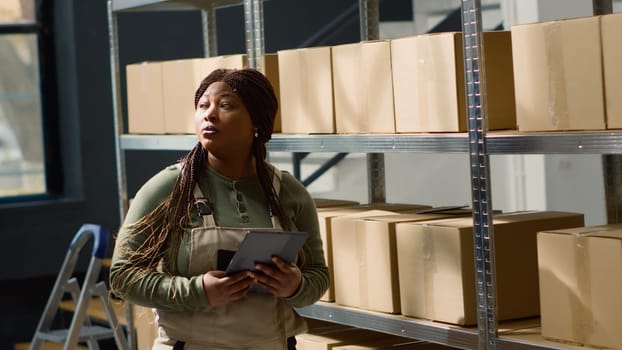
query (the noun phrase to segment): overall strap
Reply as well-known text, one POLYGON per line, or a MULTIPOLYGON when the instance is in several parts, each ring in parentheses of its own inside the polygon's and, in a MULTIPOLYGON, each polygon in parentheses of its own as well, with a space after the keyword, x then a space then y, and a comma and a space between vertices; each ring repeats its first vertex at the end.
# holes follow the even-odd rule
POLYGON ((201 216, 203 220, 203 225, 208 227, 212 227, 216 225, 215 223, 214 214, 210 203, 208 197, 204 196, 197 182, 194 188, 195 205, 197 209, 199 216, 201 216))

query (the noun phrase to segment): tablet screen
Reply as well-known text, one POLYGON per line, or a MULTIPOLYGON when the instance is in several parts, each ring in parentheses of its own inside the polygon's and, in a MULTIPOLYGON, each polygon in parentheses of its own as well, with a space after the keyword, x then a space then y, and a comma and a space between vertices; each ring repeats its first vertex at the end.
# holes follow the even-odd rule
POLYGON ((303 245, 307 237, 307 233, 303 232, 263 231, 254 231, 250 230, 240 244, 225 272, 228 274, 246 270, 254 270, 256 263, 261 263, 269 265, 273 265, 271 261, 272 256, 277 256, 289 263, 294 262, 299 251, 303 245))

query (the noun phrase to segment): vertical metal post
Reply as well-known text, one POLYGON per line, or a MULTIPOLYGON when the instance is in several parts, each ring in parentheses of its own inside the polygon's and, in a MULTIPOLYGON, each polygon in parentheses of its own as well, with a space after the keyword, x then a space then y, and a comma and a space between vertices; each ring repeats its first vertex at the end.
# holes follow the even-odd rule
POLYGON ((117 170, 117 188, 119 195, 120 222, 122 223, 127 209, 126 177, 125 170, 124 154, 121 150, 120 143, 120 137, 123 132, 123 121, 120 91, 120 73, 118 49, 118 32, 116 17, 112 9, 112 0, 108 0, 108 14, 109 36, 110 56, 112 91, 114 121, 115 143, 115 151, 117 170))
POLYGON ((613 13, 612 0, 592 0, 593 6, 593 13, 596 17, 596 15, 602 15, 609 14, 613 13))
MULTIPOLYGON (((384 154, 380 153, 367 153, 367 160, 368 194, 368 201, 371 203, 381 203, 386 201, 384 154)), ((379 4, 378 0, 359 0, 360 32, 361 41, 371 40, 375 40, 379 39, 379 4)))
POLYGON ((613 224, 620 223, 622 218, 622 157, 618 154, 607 154, 602 156, 605 193, 605 199, 607 218, 607 224, 613 224))
POLYGON ((378 0, 359 0, 360 26, 360 36, 362 41, 369 40, 375 40, 379 39, 379 4, 378 0))
MULTIPOLYGON (((121 105, 120 78, 118 35, 118 29, 116 15, 113 10, 112 0, 108 0, 107 4, 107 8, 110 55, 111 80, 112 90, 115 142, 115 151, 117 178, 117 192, 119 196, 119 212, 120 224, 123 223, 128 204, 127 195, 127 186, 124 153, 121 149, 120 140, 124 130, 124 124, 121 105)), ((126 306, 127 342, 129 349, 136 350, 136 345, 134 338, 134 325, 132 308, 131 304, 127 301, 126 306)))
POLYGON ((377 153, 369 153, 367 156, 368 188, 368 197, 370 203, 382 203, 386 202, 385 176, 384 155, 377 153))
POLYGON ((487 119, 487 106, 486 97, 484 52, 481 13, 481 2, 477 0, 462 0, 462 21, 468 124, 469 149, 474 229, 476 288, 479 337, 479 349, 496 349, 497 324, 496 309, 496 289, 494 255, 494 237, 492 221, 492 205, 490 193, 490 177, 489 158, 486 145, 487 119))
MULTIPOLYGON (((607 215, 607 224, 613 224, 620 223, 622 218, 622 156, 618 154, 606 154, 602 156, 604 182, 605 188, 605 200, 607 215)), ((611 0, 593 0, 593 14, 596 16, 610 14, 613 12, 611 0)))
POLYGON ((259 69, 262 67, 261 61, 263 57, 264 51, 263 15, 263 0, 245 0, 244 3, 245 25, 246 31, 246 42, 248 61, 248 66, 252 68, 259 69))
POLYGON ((211 2, 207 2, 201 11, 201 15, 203 34, 204 56, 208 57, 217 56, 217 42, 216 21, 215 10, 213 5, 211 2))

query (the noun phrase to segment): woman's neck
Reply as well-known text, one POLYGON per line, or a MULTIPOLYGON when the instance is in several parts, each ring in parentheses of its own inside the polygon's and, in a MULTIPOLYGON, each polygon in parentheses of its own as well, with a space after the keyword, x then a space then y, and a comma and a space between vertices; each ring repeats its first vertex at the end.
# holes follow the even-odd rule
POLYGON ((238 180, 250 177, 256 174, 255 164, 255 160, 252 156, 250 159, 227 159, 219 158, 209 153, 208 154, 208 162, 209 166, 221 174, 233 180, 238 180))

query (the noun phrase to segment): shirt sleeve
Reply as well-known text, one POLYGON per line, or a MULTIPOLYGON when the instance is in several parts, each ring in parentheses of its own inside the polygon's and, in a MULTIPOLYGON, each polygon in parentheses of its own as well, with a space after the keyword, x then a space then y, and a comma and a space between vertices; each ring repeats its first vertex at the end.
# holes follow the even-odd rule
POLYGON ((303 248, 305 263, 301 270, 302 272, 302 282, 300 288, 293 296, 282 299, 293 307, 302 307, 310 305, 318 301, 329 287, 329 274, 325 259, 319 228, 317 211, 313 199, 305 187, 289 173, 283 171, 280 199, 283 209, 293 225, 293 229, 303 232, 307 232, 308 236, 303 248))
POLYGON ((123 224, 117 236, 110 271, 110 283, 113 293, 124 296, 129 302, 144 306, 173 310, 186 310, 209 306, 204 293, 201 276, 187 277, 162 272, 146 266, 130 266, 128 258, 131 253, 140 251, 147 237, 146 234, 131 232, 127 226, 136 222, 155 208, 167 198, 171 191, 179 174, 179 169, 174 166, 170 166, 160 172, 147 181, 136 194, 131 204, 123 224), (133 274, 139 273, 141 277, 138 283, 131 285, 123 275, 131 269, 133 274))

